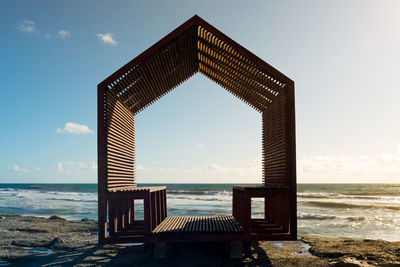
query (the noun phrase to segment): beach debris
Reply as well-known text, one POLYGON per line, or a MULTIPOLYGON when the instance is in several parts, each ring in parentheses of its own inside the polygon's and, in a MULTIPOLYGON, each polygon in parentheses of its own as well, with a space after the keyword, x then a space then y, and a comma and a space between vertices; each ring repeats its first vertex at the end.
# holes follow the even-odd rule
POLYGON ((63 240, 61 238, 57 237, 55 237, 50 243, 48 247, 55 249, 62 249, 64 244, 63 240))

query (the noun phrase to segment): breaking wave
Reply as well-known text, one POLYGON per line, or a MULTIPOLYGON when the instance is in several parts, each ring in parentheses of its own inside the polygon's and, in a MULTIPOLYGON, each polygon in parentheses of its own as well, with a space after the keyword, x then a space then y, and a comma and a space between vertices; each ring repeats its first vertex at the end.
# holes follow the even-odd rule
POLYGON ((338 209, 385 209, 389 210, 400 211, 400 206, 393 206, 373 205, 365 205, 346 203, 337 202, 321 201, 300 201, 300 203, 307 204, 305 205, 311 206, 327 208, 338 209))
POLYGON ((317 214, 313 214, 299 213, 297 218, 299 219, 306 220, 323 220, 336 219, 337 217, 338 216, 333 216, 317 214))

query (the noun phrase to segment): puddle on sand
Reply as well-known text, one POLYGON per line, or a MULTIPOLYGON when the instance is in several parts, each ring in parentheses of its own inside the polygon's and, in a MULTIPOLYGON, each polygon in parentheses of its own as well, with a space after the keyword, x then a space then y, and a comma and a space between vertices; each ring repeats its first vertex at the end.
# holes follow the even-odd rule
POLYGON ((297 252, 292 255, 299 256, 312 256, 312 254, 307 251, 312 247, 310 245, 304 242, 300 241, 271 241, 272 245, 272 246, 280 248, 286 247, 287 248, 291 248, 303 250, 302 252, 297 252))
POLYGON ((144 245, 144 243, 126 243, 123 245, 133 246, 137 246, 144 245))
POLYGON ((45 254, 52 254, 55 252, 50 249, 43 250, 33 249, 28 249, 30 250, 26 250, 26 252, 34 253, 45 254))

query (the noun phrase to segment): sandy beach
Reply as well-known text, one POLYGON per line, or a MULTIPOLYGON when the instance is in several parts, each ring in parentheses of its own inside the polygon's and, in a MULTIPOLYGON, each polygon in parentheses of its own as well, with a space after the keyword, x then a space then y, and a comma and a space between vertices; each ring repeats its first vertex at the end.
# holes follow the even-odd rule
POLYGON ((84 219, 79 221, 72 221, 57 217, 46 218, 12 215, 0 215, 0 264, 14 266, 116 266, 258 266, 400 266, 400 242, 393 242, 378 240, 369 240, 339 239, 310 236, 300 237, 298 241, 280 241, 252 243, 250 253, 241 260, 235 260, 229 259, 225 244, 178 244, 171 247, 168 253, 168 259, 153 259, 150 250, 143 245, 107 245, 101 248, 97 244, 97 221, 84 219))

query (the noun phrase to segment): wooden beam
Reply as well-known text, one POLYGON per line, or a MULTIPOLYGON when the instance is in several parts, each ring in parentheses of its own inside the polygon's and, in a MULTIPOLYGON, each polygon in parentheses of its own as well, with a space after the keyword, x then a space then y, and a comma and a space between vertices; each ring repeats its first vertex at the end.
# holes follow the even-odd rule
POLYGON ((97 92, 97 105, 98 109, 97 116, 97 134, 98 162, 98 232, 99 244, 104 244, 107 233, 107 224, 106 220, 107 216, 107 204, 105 196, 106 184, 106 171, 105 142, 105 138, 104 105, 105 101, 104 98, 105 96, 104 87, 99 85, 97 92))

